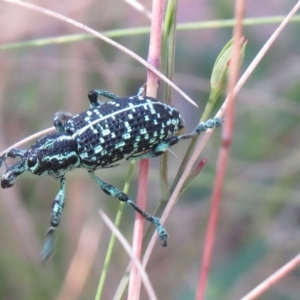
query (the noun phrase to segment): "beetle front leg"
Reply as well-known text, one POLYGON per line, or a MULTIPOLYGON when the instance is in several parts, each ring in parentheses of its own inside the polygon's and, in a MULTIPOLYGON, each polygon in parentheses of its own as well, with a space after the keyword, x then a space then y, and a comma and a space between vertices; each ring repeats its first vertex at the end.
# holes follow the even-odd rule
POLYGON ((18 158, 16 157, 22 158, 27 150, 23 149, 14 148, 12 149, 7 152, 2 156, 0 158, 0 168, 4 162, 5 164, 5 160, 9 157, 10 158, 18 158))
POLYGON ((65 191, 66 181, 64 177, 60 179, 60 183, 61 185, 59 191, 56 196, 52 206, 51 222, 51 226, 48 230, 46 234, 46 237, 43 248, 41 252, 41 256, 43 260, 47 259, 53 254, 54 250, 54 243, 55 239, 54 234, 56 227, 60 224, 61 214, 64 207, 65 199, 65 191))
POLYGON ((128 198, 128 195, 122 192, 118 189, 112 185, 109 184, 103 181, 95 175, 93 171, 88 171, 89 174, 101 189, 107 194, 117 199, 130 205, 147 220, 155 225, 157 230, 158 234, 163 246, 166 247, 167 245, 167 240, 168 234, 165 229, 162 225, 160 219, 156 217, 152 216, 139 208, 133 201, 128 198))

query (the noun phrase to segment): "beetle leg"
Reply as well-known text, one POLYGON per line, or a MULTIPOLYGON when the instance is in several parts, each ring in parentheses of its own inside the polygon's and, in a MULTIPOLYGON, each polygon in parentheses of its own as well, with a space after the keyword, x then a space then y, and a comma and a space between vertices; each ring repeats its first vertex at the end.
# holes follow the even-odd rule
POLYGON ((56 112, 54 116, 54 126, 57 132, 61 132, 64 133, 65 131, 65 125, 64 125, 68 120, 72 118, 72 114, 68 112, 63 112, 59 111, 61 112, 56 112))
POLYGON ((88 93, 88 97, 90 102, 90 108, 95 108, 99 107, 104 104, 98 100, 98 96, 102 96, 109 99, 114 100, 119 100, 120 98, 120 97, 114 94, 104 90, 92 90, 88 93))
POLYGON ((158 144, 152 149, 146 152, 139 154, 132 155, 126 158, 128 160, 135 160, 139 159, 152 158, 158 156, 159 156, 165 152, 168 148, 174 145, 179 142, 179 137, 175 136, 171 136, 171 137, 162 142, 161 142, 158 144))
POLYGON ((52 206, 51 222, 51 226, 47 232, 46 237, 43 248, 41 252, 41 256, 43 260, 47 259, 53 254, 54 250, 54 243, 55 239, 54 234, 56 228, 59 224, 60 223, 61 215, 64 205, 65 201, 65 191, 66 181, 64 177, 63 176, 60 180, 60 184, 61 184, 59 191, 56 196, 52 206))
POLYGON ((169 138, 162 142, 161 142, 152 149, 146 152, 139 154, 135 154, 130 156, 125 159, 129 160, 134 160, 141 159, 150 158, 158 156, 162 154, 170 147, 174 145, 180 141, 182 139, 187 139, 192 138, 204 131, 208 130, 207 129, 221 126, 221 125, 223 121, 219 118, 214 118, 216 119, 210 119, 206 122, 202 122, 198 125, 194 131, 190 133, 177 136, 173 136, 169 138))
POLYGON ((106 168, 104 169, 108 168, 111 168, 121 165, 119 164, 113 164, 106 166, 102 167, 103 169, 106 168))
POLYGON ((220 118, 213 118, 215 119, 210 119, 205 122, 202 122, 198 124, 198 125, 193 132, 187 134, 179 135, 178 138, 179 140, 183 139, 187 139, 192 138, 194 137, 202 132, 204 132, 208 129, 209 129, 221 126, 223 122, 224 121, 220 118))
POLYGON ((118 189, 112 185, 109 184, 103 181, 95 175, 93 171, 88 171, 89 174, 101 189, 107 194, 117 199, 130 205, 147 220, 155 225, 160 239, 164 247, 167 246, 167 242, 166 242, 168 235, 164 227, 163 227, 159 218, 152 216, 140 209, 132 200, 128 199, 128 195, 122 192, 118 189))
POLYGON ((90 104, 90 108, 94 108, 101 107, 99 106, 103 105, 103 103, 99 101, 98 100, 98 95, 99 95, 97 91, 95 90, 93 90, 89 92, 88 95, 89 100, 90 104))
POLYGON ((141 87, 140 87, 138 91, 137 96, 141 96, 144 97, 146 96, 146 83, 141 87))
POLYGON ((28 150, 16 148, 14 148, 12 149, 7 152, 2 156, 0 158, 0 167, 1 167, 3 163, 7 166, 5 162, 5 161, 8 157, 11 158, 18 158, 16 157, 22 158, 25 153, 28 150))

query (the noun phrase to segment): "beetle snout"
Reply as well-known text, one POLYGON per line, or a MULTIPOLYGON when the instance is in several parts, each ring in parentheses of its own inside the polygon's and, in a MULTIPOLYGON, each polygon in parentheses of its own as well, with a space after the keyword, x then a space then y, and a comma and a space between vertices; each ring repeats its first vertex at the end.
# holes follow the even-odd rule
POLYGON ((9 174, 7 177, 5 173, 2 177, 1 175, 1 186, 3 189, 8 188, 14 185, 16 177, 14 176, 12 175, 14 174, 9 174))
POLYGON ((1 186, 3 189, 8 188, 14 185, 15 182, 17 177, 26 170, 22 161, 19 162, 13 165, 6 170, 2 176, 0 176, 1 186))

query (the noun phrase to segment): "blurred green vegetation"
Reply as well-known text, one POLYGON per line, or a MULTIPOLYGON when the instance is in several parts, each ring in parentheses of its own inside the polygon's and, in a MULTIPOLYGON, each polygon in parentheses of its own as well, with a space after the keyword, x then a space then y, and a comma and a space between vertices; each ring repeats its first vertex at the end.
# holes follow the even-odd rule
MULTIPOLYGON (((238 299, 296 255, 300 248, 300 151, 300 101, 299 95, 300 59, 299 22, 287 26, 238 95, 234 135, 229 166, 222 199, 218 232, 206 299, 238 299)), ((107 90, 122 96, 134 95, 146 79, 146 69, 124 54, 101 41, 94 39, 65 44, 0 51, 1 80, 0 85, 0 151, 29 135, 52 126, 55 111, 66 110, 75 114, 88 108, 87 92, 94 88, 107 90)), ((60 227, 55 256, 45 265, 40 265, 39 252, 49 223, 51 206, 59 184, 49 177, 40 178, 24 173, 13 188, 0 191, 0 299, 23 300, 54 299, 58 296, 78 242, 83 225, 88 222, 100 223, 97 211, 101 208, 113 219, 119 203, 105 195, 82 169, 69 174, 67 178, 67 200, 60 227)), ((209 204, 220 143, 220 130, 216 130, 202 155, 208 157, 208 163, 197 178, 183 194, 166 222, 166 228, 170 234, 169 245, 165 250, 157 243, 147 269, 152 283, 159 299, 185 300, 194 298, 197 283, 204 236, 209 210, 209 204)), ((177 33, 174 82, 196 101, 200 109, 196 109, 173 91, 172 104, 180 110, 186 121, 186 131, 192 130, 197 123, 209 95, 209 78, 217 55, 231 36, 231 28, 213 28, 202 30, 186 30, 177 33)), ((116 1, 104 2, 51 2, 39 1, 38 4, 75 19, 99 31, 136 27, 149 26, 150 22, 143 14, 136 11, 125 2, 116 1)), ((0 26, 4 29, 0 39, 1 45, 30 40, 79 33, 78 29, 46 16, 3 2, 1 6, 0 26)), ((186 0, 178 4, 178 22, 197 22, 229 18, 233 16, 232 1, 204 1, 186 0)), ((275 29, 275 24, 245 27, 245 36, 248 41, 243 71, 275 29)), ((102 299, 111 299, 128 263, 128 257, 117 242, 102 299)), ((110 233, 104 228, 100 246, 80 299, 93 299, 95 294, 110 233)), ((265 300, 298 300, 300 275, 298 271, 289 275, 261 298, 265 300)), ((295 2, 274 3, 264 0, 258 5, 248 2, 246 17, 285 15, 295 2)), ((151 159, 148 211, 153 212, 160 198, 158 159, 151 159)), ((149 40, 148 34, 120 37, 116 40, 146 59, 149 40)), ((128 168, 126 163, 119 167, 97 172, 102 179, 122 188, 128 168)), ((171 149, 178 156, 169 158, 169 179, 173 179, 187 144, 182 142, 171 149)), ((126 206, 122 222, 122 232, 131 241, 134 213, 126 206)), ((135 200, 137 171, 129 193, 135 200)), ((145 6, 150 10, 152 1, 144 1, 145 6)))

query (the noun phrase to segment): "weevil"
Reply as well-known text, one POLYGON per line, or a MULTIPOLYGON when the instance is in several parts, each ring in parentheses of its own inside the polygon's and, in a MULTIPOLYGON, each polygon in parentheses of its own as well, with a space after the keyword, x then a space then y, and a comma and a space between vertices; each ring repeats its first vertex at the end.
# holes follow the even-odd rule
POLYGON ((184 121, 178 110, 151 97, 144 96, 141 92, 132 97, 124 98, 103 90, 91 90, 88 95, 91 108, 74 116, 62 113, 55 114, 54 123, 56 131, 39 138, 28 150, 20 149, 11 149, 0 157, 0 167, 5 164, 6 170, 1 177, 1 187, 5 189, 14 185, 17 177, 27 170, 36 175, 49 175, 60 181, 60 187, 52 206, 51 225, 47 233, 43 249, 41 254, 43 259, 49 258, 53 251, 53 234, 60 222, 65 200, 66 173, 76 168, 84 168, 100 188, 109 195, 130 205, 147 220, 155 225, 160 240, 163 246, 167 245, 168 234, 158 218, 149 214, 142 210, 124 193, 114 186, 101 180, 93 171, 99 169, 115 167, 120 160, 132 160, 155 157, 161 155, 171 146, 177 144, 180 140, 192 138, 209 128, 217 127, 222 124, 222 120, 218 118, 199 123, 191 133, 183 134, 178 134, 184 127, 184 121), (5 162, 8 157, 21 159, 9 168, 5 162), (99 95, 109 99, 106 103, 98 102, 99 95))

